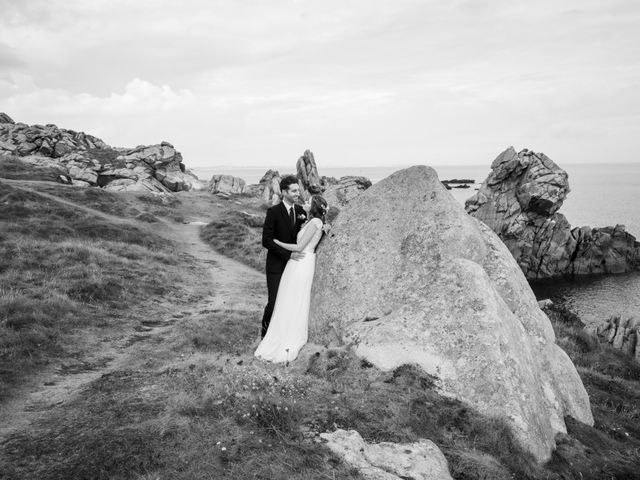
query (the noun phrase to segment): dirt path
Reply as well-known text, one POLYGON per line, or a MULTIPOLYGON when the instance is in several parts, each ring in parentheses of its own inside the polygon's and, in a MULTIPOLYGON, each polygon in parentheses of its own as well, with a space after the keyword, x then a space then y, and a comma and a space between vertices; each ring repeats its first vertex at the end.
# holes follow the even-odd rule
MULTIPOLYGON (((261 310, 267 295, 263 275, 255 270, 214 251, 199 238, 200 227, 211 219, 202 218, 189 224, 179 224, 163 221, 157 232, 175 242, 181 254, 190 255, 196 264, 205 268, 198 270, 208 272, 208 278, 202 279, 200 289, 206 292, 197 303, 186 305, 177 304, 170 299, 156 298, 148 305, 142 306, 157 320, 139 325, 131 325, 131 331, 124 335, 107 329, 80 331, 75 339, 78 345, 96 344, 100 347, 84 358, 73 360, 41 372, 22 386, 12 398, 0 405, 0 444, 13 432, 27 428, 33 422, 46 415, 48 411, 69 400, 89 383, 107 373, 130 367, 139 342, 165 332, 182 319, 208 310, 227 309, 261 310)), ((28 181, 8 181, 15 186, 43 197, 118 223, 134 223, 129 219, 118 217, 45 193, 30 188, 28 181)))

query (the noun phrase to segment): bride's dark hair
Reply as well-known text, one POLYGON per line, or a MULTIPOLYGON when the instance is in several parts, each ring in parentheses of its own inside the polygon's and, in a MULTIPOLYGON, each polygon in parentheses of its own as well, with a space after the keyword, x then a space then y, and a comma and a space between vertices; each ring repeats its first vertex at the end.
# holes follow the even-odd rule
POLYGON ((325 216, 327 212, 328 208, 326 200, 320 195, 311 195, 311 197, 309 213, 312 217, 319 218, 324 222, 325 216))

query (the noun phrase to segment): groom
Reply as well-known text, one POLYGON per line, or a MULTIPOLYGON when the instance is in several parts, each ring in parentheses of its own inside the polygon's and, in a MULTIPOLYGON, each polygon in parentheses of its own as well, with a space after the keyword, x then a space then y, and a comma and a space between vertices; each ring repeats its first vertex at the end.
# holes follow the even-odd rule
POLYGON ((277 245, 273 240, 276 239, 285 243, 295 243, 302 224, 306 221, 306 214, 303 208, 296 204, 300 195, 299 185, 296 177, 292 175, 287 175, 280 181, 280 188, 282 196, 282 201, 268 209, 263 227, 262 244, 268 250, 266 262, 266 272, 268 292, 268 301, 263 314, 261 335, 264 339, 270 322, 274 307, 280 281, 288 259, 298 260, 304 257, 304 252, 291 252, 277 245))

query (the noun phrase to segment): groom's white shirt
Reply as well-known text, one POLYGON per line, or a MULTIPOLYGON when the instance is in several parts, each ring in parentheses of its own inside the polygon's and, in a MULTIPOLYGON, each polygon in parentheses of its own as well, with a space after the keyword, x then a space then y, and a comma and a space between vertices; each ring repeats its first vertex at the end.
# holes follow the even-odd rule
MULTIPOLYGON (((283 203, 287 209, 287 214, 290 214, 290 211, 293 207, 294 209, 293 204, 289 204, 289 202, 287 202, 283 197, 282 203, 283 201, 283 203)), ((294 212, 295 214, 295 209, 294 212)))

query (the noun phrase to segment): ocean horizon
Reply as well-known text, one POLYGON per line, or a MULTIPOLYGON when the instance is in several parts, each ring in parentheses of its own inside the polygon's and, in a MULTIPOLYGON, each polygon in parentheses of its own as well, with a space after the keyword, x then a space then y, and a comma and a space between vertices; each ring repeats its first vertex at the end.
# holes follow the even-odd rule
MULTIPOLYGON (((559 211, 564 214, 572 227, 582 226, 599 227, 620 224, 625 225, 626 230, 637 238, 640 238, 640 210, 635 206, 640 204, 640 163, 592 164, 583 164, 577 163, 561 166, 569 175, 570 192, 559 211)), ((449 192, 462 204, 475 192, 490 173, 490 164, 482 165, 433 165, 441 181, 457 178, 473 179, 476 183, 468 189, 453 189, 449 192)), ((338 178, 349 175, 366 177, 375 183, 397 171, 408 167, 396 166, 376 167, 318 167, 319 175, 338 178)), ((268 169, 264 167, 217 167, 199 167, 190 169, 201 179, 207 181, 215 174, 231 175, 244 179, 247 184, 257 184, 268 169)), ((272 168, 283 174, 295 174, 295 168, 272 168)))

